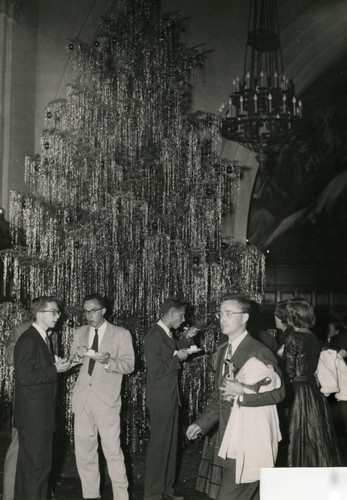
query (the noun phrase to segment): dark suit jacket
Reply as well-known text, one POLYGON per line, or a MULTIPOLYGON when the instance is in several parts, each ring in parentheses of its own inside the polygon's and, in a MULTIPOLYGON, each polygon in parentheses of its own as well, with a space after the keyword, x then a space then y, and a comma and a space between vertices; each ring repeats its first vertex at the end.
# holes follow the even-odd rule
POLYGON ((45 342, 35 327, 30 326, 19 338, 16 344, 14 352, 15 386, 14 417, 13 425, 18 429, 35 430, 53 430, 55 427, 55 400, 57 373, 52 356, 45 342))
MULTIPOLYGON (((233 402, 223 401, 220 397, 220 392, 219 388, 221 384, 224 360, 228 342, 226 342, 217 349, 216 356, 216 381, 215 390, 211 402, 201 416, 195 422, 202 430, 204 434, 219 421, 219 443, 223 436, 230 414, 233 402)), ((265 363, 272 365, 277 373, 281 374, 275 355, 264 345, 247 334, 239 345, 231 359, 235 369, 235 373, 242 367, 249 358, 255 357, 265 363)), ((283 382, 280 388, 272 391, 264 392, 260 394, 244 394, 242 406, 259 406, 274 405, 282 401, 285 396, 285 390, 283 382)))
POLYGON ((144 341, 144 352, 147 368, 147 395, 146 404, 149 409, 160 409, 170 412, 179 405, 178 378, 178 372, 181 367, 178 357, 174 355, 174 351, 190 346, 190 340, 183 338, 178 341, 169 338, 165 331, 157 324, 154 324, 147 334, 144 341))

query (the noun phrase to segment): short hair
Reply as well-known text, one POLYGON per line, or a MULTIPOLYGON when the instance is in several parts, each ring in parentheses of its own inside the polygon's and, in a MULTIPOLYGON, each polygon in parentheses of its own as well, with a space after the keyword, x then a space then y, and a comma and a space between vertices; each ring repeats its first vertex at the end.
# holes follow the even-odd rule
POLYGON ((33 319, 36 319, 37 313, 41 310, 46 307, 47 303, 51 302, 55 302, 58 306, 59 308, 59 302, 57 298, 53 296, 41 296, 33 299, 31 304, 31 308, 30 308, 33 319))
POLYGON ((245 313, 250 314, 251 310, 251 303, 252 303, 251 299, 244 295, 231 293, 227 293, 223 295, 221 299, 221 303, 222 303, 229 300, 237 302, 242 312, 245 313))
POLYGON ((283 324, 288 325, 288 315, 287 306, 287 302, 286 300, 277 303, 276 306, 274 314, 278 319, 282 321, 283 324))
POLYGON ((94 300, 96 300, 101 308, 106 308, 106 303, 105 299, 102 295, 97 293, 93 293, 93 294, 86 295, 83 300, 82 305, 87 301, 94 300))
POLYGON ((293 297, 288 299, 286 308, 288 313, 288 324, 298 328, 312 328, 315 324, 315 312, 313 307, 311 303, 307 300, 303 298, 299 297, 293 297))
POLYGON ((185 309, 186 306, 184 302, 180 299, 176 297, 172 297, 165 300, 161 307, 161 316, 165 316, 172 308, 179 310, 180 309, 185 309))
POLYGON ((341 332, 345 330, 343 323, 337 319, 332 319, 328 322, 328 326, 331 325, 333 326, 336 331, 341 332))

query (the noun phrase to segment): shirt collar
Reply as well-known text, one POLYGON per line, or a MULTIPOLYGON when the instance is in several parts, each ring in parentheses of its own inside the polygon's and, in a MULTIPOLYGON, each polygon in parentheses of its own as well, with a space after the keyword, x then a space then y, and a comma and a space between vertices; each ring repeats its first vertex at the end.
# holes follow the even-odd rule
POLYGON ((169 337, 172 337, 172 334, 169 328, 164 324, 162 320, 159 320, 157 323, 165 332, 169 337))
POLYGON ((39 333, 44 340, 46 339, 46 336, 48 336, 48 333, 43 329, 35 322, 33 322, 32 325, 39 333))
MULTIPOLYGON (((97 328, 98 332, 98 334, 103 334, 105 332, 107 324, 106 320, 104 320, 104 322, 97 328)), ((96 328, 95 328, 91 326, 90 325, 90 330, 94 333, 96 328)))
POLYGON ((243 333, 234 340, 231 343, 229 340, 229 342, 232 346, 232 353, 234 354, 237 348, 246 336, 248 333, 246 329, 243 333))

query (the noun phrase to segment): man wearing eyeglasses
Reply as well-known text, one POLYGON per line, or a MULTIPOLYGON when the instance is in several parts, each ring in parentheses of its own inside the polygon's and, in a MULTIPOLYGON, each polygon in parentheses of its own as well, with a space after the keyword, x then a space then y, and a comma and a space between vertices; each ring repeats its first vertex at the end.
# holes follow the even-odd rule
MULTIPOLYGON (((18 451, 18 433, 16 428, 12 425, 11 438, 11 442, 5 456, 3 476, 3 500, 14 500, 14 489, 18 451)), ((5 358, 8 366, 14 366, 14 351, 18 338, 32 325, 33 321, 32 320, 16 325, 11 329, 10 334, 6 342, 5 358)), ((49 340, 52 342, 53 350, 56 354, 58 352, 57 335, 55 332, 50 332, 49 340)), ((40 297, 32 299, 32 304, 34 304, 42 298, 40 297)))
POLYGON ((48 334, 54 327, 60 315, 57 299, 50 296, 44 296, 35 300, 32 304, 31 310, 34 320, 31 326, 18 338, 14 351, 15 392, 13 425, 18 431, 18 443, 19 443, 14 496, 15 500, 47 500, 48 488, 48 481, 51 468, 52 454, 52 437, 55 426, 55 402, 57 373, 64 372, 70 368, 70 361, 58 358, 56 362, 50 349, 48 334))
MULTIPOLYGON (((253 408, 270 405, 275 405, 283 400, 285 396, 285 391, 283 382, 279 388, 265 392, 250 394, 245 393, 244 386, 234 378, 241 369, 250 358, 256 358, 266 365, 271 365, 280 376, 280 372, 275 355, 265 346, 250 336, 246 330, 251 308, 251 303, 249 299, 238 295, 228 294, 222 298, 220 309, 216 316, 219 319, 222 333, 228 336, 228 341, 219 346, 216 353, 216 379, 215 390, 209 405, 200 417, 187 428, 187 437, 194 440, 200 433, 205 434, 218 422, 218 442, 221 443, 224 436, 234 401, 236 397, 239 405, 253 408)), ((259 496, 259 480, 236 484, 235 476, 236 472, 236 459, 227 457, 219 460, 224 470, 217 500, 224 500, 235 497, 239 500, 257 500, 259 496)), ((255 454, 260 450, 254 450, 255 454)))
POLYGON ((82 485, 83 499, 100 498, 100 477, 98 451, 98 435, 100 436, 103 452, 107 461, 109 475, 112 483, 113 495, 115 499, 128 500, 128 483, 122 450, 120 444, 120 426, 121 388, 123 375, 131 373, 134 369, 134 353, 131 334, 128 330, 112 324, 105 319, 106 308, 104 298, 97 293, 84 298, 83 305, 83 310, 88 324, 78 328, 75 332, 70 355, 70 359, 79 359, 82 364, 72 397, 72 409, 74 413, 75 450, 77 466, 82 485))

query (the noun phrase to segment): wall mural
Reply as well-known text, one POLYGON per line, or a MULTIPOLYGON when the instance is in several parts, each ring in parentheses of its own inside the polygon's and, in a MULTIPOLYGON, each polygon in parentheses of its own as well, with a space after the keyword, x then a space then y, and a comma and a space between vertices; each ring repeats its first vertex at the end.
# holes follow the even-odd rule
POLYGON ((346 93, 347 81, 346 75, 347 58, 328 71, 304 93, 303 100, 306 104, 306 117, 301 129, 292 134, 287 142, 269 156, 265 169, 258 174, 253 191, 250 209, 248 232, 249 241, 263 251, 270 250, 271 261, 303 263, 332 263, 345 259, 347 244, 346 230, 347 214, 347 105, 346 93))

